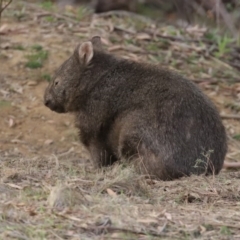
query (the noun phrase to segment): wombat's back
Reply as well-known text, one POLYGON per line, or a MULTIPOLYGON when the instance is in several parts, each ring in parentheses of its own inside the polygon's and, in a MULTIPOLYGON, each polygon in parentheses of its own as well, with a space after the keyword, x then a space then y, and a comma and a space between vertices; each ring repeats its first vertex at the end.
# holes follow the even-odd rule
MULTIPOLYGON (((132 145, 136 150, 142 157, 141 164, 143 164, 142 169, 163 179, 171 179, 185 175, 207 173, 205 174, 213 173, 218 174, 222 168, 227 149, 226 136, 225 130, 218 112, 216 108, 206 95, 205 96, 194 83, 173 72, 160 68, 131 63, 128 67, 126 65, 124 69, 130 72, 123 78, 126 78, 125 87, 126 99, 125 103, 131 111, 135 111, 136 115, 132 114, 130 119, 125 119, 130 122, 122 134, 126 136, 125 141, 128 145, 132 145)), ((129 151, 128 147, 123 149, 129 151)))

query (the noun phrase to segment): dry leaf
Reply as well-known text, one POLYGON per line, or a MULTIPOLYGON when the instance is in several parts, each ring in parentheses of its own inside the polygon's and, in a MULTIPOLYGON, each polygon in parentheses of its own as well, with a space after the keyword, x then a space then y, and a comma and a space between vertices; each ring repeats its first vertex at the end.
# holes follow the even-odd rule
POLYGON ((29 86, 36 86, 37 84, 37 82, 35 81, 28 81, 27 84, 29 86))
POLYGON ((149 34, 145 33, 139 33, 138 35, 137 33, 136 39, 141 40, 151 40, 152 38, 149 34))
POLYGON ((115 45, 113 46, 108 48, 109 53, 110 52, 120 50, 122 49, 122 46, 120 45, 115 45))
POLYGON ((0 29, 0 34, 5 34, 7 31, 7 25, 5 24, 1 26, 0 29))
POLYGON ((171 221, 172 219, 172 215, 171 214, 166 212, 165 214, 164 212, 164 216, 165 216, 167 220, 171 221))
POLYGON ((9 120, 9 127, 11 128, 15 126, 15 123, 13 119, 11 117, 9 120))
POLYGON ((37 215, 37 211, 35 209, 31 208, 27 210, 29 211, 28 212, 30 216, 36 216, 37 215))
POLYGON ((23 94, 23 88, 17 84, 11 84, 11 89, 15 92, 21 94, 23 94))
POLYGON ((45 145, 50 145, 54 142, 53 141, 52 139, 49 139, 45 141, 44 144, 45 145))
POLYGON ((104 45, 109 46, 110 44, 109 40, 105 38, 101 37, 101 41, 104 45))
POLYGON ((26 143, 22 140, 16 139, 13 139, 9 142, 14 143, 26 143))
POLYGON ((6 185, 8 185, 10 187, 21 190, 24 188, 22 187, 12 183, 6 183, 6 185))
POLYGON ((106 190, 109 195, 113 197, 117 196, 117 195, 112 189, 108 188, 106 190))

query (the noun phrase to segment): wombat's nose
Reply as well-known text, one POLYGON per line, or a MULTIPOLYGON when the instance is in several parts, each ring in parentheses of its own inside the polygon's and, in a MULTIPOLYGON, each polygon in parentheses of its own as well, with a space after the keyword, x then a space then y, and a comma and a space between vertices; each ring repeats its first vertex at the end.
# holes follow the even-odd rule
POLYGON ((45 100, 44 102, 45 106, 49 107, 51 103, 51 101, 49 100, 45 100))

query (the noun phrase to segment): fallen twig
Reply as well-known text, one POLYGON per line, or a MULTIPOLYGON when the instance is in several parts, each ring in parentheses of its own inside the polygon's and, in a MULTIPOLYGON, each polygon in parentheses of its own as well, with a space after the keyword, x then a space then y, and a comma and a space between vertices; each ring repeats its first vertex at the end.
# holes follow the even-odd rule
POLYGON ((26 236, 22 235, 22 233, 15 231, 11 231, 13 232, 7 232, 5 236, 7 237, 11 237, 15 239, 24 240, 28 240, 30 239, 26 236))
POLYGON ((240 115, 230 114, 221 114, 221 118, 226 119, 233 119, 240 120, 240 115))
POLYGON ((136 32, 132 30, 126 29, 119 26, 114 26, 114 30, 119 31, 125 32, 129 34, 136 34, 136 32))
POLYGON ((225 161, 223 167, 227 169, 232 168, 237 169, 235 168, 240 168, 240 162, 231 162, 225 161))
POLYGON ((211 59, 218 63, 218 64, 223 65, 223 66, 228 68, 228 69, 232 70, 233 68, 230 64, 225 62, 220 59, 215 57, 216 56, 211 55, 211 57, 210 55, 211 59))
POLYGON ((144 22, 151 23, 154 21, 149 18, 141 15, 140 15, 136 13, 120 10, 112 10, 114 11, 110 11, 102 13, 94 14, 95 16, 100 17, 108 17, 113 15, 117 16, 115 15, 122 17, 133 17, 144 22))
POLYGON ((0 1, 0 16, 1 18, 1 13, 9 6, 12 1, 13 0, 9 0, 9 1, 3 8, 2 5, 3 1, 1 0, 0 1))
MULTIPOLYGON (((162 237, 167 235, 163 233, 161 233, 147 232, 134 230, 130 229, 121 228, 109 226, 90 226, 86 227, 78 226, 80 228, 84 231, 95 231, 104 230, 108 232, 121 232, 133 234, 138 235, 144 235, 156 237, 162 237)), ((63 214, 55 212, 56 215, 59 216, 63 217, 70 220, 82 223, 84 221, 73 216, 71 216, 67 214, 63 214)))
POLYGON ((158 32, 155 32, 151 30, 145 30, 144 32, 160 38, 167 39, 172 41, 187 42, 193 42, 198 43, 203 42, 209 44, 216 44, 216 43, 210 40, 202 38, 201 39, 197 39, 183 38, 174 36, 164 35, 158 32))
POLYGON ((109 226, 91 226, 89 227, 80 227, 85 231, 91 230, 90 231, 96 230, 94 231, 104 230, 108 232, 122 232, 137 235, 145 235, 155 237, 162 237, 167 235, 162 233, 147 232, 132 230, 130 229, 120 228, 109 226))
POLYGON ((226 227, 231 228, 240 229, 240 225, 236 225, 230 224, 226 222, 224 223, 222 223, 218 222, 220 223, 216 222, 209 222, 208 224, 213 226, 220 227, 226 227))
POLYGON ((48 16, 52 16, 58 19, 62 19, 75 24, 80 22, 75 19, 56 13, 48 12, 43 11, 43 12, 36 15, 37 18, 40 18, 48 16))
POLYGON ((208 79, 190 79, 194 82, 197 83, 201 83, 205 82, 211 84, 216 84, 220 81, 216 80, 208 79))
POLYGON ((1 16, 3 11, 9 6, 12 1, 13 0, 9 0, 9 3, 8 1, 4 7, 3 4, 3 0, 0 0, 0 22, 1 20, 1 16))

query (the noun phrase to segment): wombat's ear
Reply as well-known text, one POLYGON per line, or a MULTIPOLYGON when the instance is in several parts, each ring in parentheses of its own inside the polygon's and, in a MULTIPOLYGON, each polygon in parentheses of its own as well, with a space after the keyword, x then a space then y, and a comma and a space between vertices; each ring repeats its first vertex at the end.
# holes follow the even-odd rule
POLYGON ((102 49, 102 44, 100 36, 96 36, 92 37, 91 41, 94 47, 100 49, 102 49))
POLYGON ((83 43, 79 46, 78 52, 80 60, 81 61, 86 64, 88 64, 91 60, 93 58, 93 54, 94 54, 92 42, 88 41, 83 43))

